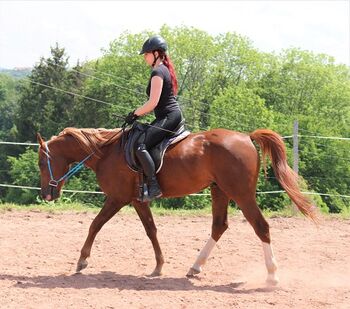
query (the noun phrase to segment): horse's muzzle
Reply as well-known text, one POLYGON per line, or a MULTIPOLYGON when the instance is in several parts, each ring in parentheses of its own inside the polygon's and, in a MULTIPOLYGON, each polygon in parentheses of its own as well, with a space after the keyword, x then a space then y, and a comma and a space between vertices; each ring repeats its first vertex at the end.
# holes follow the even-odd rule
POLYGON ((41 191, 41 195, 44 200, 48 201, 52 201, 57 199, 58 197, 59 199, 60 194, 59 190, 55 187, 50 186, 44 189, 42 187, 41 191))

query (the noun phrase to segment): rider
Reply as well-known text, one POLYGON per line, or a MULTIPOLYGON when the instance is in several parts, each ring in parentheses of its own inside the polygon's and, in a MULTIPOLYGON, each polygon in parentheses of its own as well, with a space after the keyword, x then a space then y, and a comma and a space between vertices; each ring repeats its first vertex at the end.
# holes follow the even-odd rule
POLYGON ((144 55, 145 62, 152 67, 152 70, 146 91, 149 98, 144 104, 126 117, 125 121, 130 124, 134 122, 139 117, 154 111, 156 119, 151 124, 144 132, 139 139, 136 154, 137 158, 142 166, 143 171, 147 178, 148 194, 144 199, 151 200, 162 195, 155 173, 155 165, 152 158, 149 153, 149 150, 158 144, 175 129, 179 125, 183 118, 179 105, 176 99, 177 90, 178 86, 174 66, 166 52, 167 50, 167 42, 160 36, 152 36, 144 42, 140 55, 144 55))

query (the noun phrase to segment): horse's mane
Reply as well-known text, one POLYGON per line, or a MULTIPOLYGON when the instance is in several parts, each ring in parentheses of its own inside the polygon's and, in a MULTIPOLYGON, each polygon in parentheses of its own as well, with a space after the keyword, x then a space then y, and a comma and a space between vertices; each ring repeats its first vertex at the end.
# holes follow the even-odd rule
POLYGON ((120 128, 112 129, 108 129, 100 128, 96 129, 92 128, 80 128, 68 127, 63 130, 58 136, 68 135, 72 136, 87 153, 93 153, 99 158, 102 154, 101 147, 109 145, 115 143, 119 138, 121 134, 117 134, 122 130, 120 128))

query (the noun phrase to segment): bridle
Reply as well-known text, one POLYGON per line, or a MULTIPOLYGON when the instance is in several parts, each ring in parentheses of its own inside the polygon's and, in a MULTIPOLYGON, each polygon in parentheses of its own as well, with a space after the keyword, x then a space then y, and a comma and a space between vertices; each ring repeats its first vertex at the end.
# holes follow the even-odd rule
POLYGON ((94 152, 93 152, 86 157, 61 177, 57 180, 54 179, 52 170, 48 145, 49 144, 45 142, 46 150, 47 151, 43 150, 47 157, 47 163, 50 175, 50 177, 49 186, 52 187, 56 188, 61 181, 65 181, 76 173, 82 168, 83 168, 84 164, 87 160, 93 156, 94 152))

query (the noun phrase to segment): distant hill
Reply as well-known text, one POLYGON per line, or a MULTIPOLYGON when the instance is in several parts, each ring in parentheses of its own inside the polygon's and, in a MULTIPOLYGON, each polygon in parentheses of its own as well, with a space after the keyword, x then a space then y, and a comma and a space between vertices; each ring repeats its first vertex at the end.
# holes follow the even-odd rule
POLYGON ((32 68, 26 67, 24 68, 16 68, 10 69, 0 68, 0 74, 5 74, 9 75, 14 78, 19 78, 17 79, 23 78, 27 76, 31 73, 32 68))

